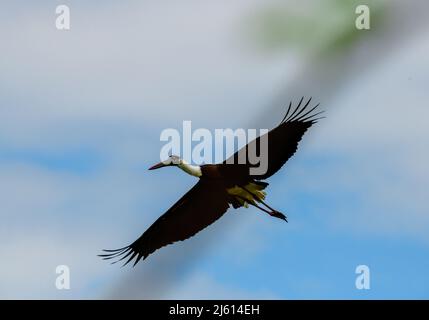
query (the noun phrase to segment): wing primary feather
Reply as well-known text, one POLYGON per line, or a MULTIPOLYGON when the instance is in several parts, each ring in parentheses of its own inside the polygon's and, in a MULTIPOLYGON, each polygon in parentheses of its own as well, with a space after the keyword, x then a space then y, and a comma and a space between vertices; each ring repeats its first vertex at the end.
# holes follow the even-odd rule
POLYGON ((300 120, 300 121, 304 122, 309 121, 311 121, 312 118, 325 112, 324 111, 324 110, 321 111, 316 113, 309 116, 305 118, 300 120))
POLYGON ((298 116, 305 110, 306 110, 307 106, 308 106, 312 99, 312 97, 310 97, 310 98, 304 106, 293 118, 289 119, 290 123, 291 122, 297 119, 298 116))
POLYGON ((318 120, 327 118, 323 116, 324 117, 319 117, 315 119, 312 119, 311 122, 313 124, 318 123, 318 120))
POLYGON ((123 255, 122 251, 121 253, 109 255, 105 255, 101 256, 103 260, 109 260, 117 257, 121 255, 122 253, 123 255))
POLYGON ((134 257, 138 254, 136 253, 138 252, 134 251, 130 258, 121 266, 123 267, 129 263, 133 258, 134 260, 134 257))
POLYGON ((114 253, 107 254, 102 254, 97 256, 103 257, 101 258, 104 260, 108 260, 116 258, 121 256, 122 255, 127 253, 127 252, 132 249, 130 247, 126 247, 122 249, 118 249, 117 253, 116 251, 115 253, 114 250, 109 250, 109 251, 114 253))
POLYGON ((304 118, 317 108, 320 104, 319 103, 316 105, 308 111, 302 115, 298 118, 297 117, 296 121, 302 121, 303 117, 304 118))
POLYGON ((107 254, 101 254, 97 256, 99 256, 103 258, 105 260, 111 259, 121 255, 126 252, 127 252, 129 248, 124 248, 123 250, 119 250, 116 252, 111 253, 107 254))
POLYGON ((288 115, 292 105, 292 101, 290 101, 287 111, 285 115, 280 123, 280 124, 284 122, 288 115))
POLYGON ((286 120, 286 122, 288 122, 292 116, 293 117, 295 115, 303 101, 304 97, 305 96, 303 96, 300 101, 296 108, 295 109, 292 113, 286 120))
POLYGON ((140 261, 143 256, 143 254, 139 254, 136 260, 133 265, 134 268, 136 264, 140 261))
POLYGON ((116 263, 119 262, 127 258, 130 254, 134 253, 134 251, 130 248, 131 249, 127 252, 125 252, 127 253, 118 260, 114 262, 116 263))
POLYGON ((101 251, 108 252, 117 252, 128 248, 130 246, 126 246, 118 249, 104 249, 101 251))

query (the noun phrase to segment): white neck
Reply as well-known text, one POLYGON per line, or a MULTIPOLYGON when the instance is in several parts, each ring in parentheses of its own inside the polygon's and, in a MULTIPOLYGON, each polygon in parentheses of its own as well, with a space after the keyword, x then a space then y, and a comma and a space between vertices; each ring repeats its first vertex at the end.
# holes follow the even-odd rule
POLYGON ((193 176, 197 177, 201 177, 202 175, 201 167, 196 165, 192 165, 183 160, 182 159, 179 165, 178 163, 178 167, 187 173, 193 176))

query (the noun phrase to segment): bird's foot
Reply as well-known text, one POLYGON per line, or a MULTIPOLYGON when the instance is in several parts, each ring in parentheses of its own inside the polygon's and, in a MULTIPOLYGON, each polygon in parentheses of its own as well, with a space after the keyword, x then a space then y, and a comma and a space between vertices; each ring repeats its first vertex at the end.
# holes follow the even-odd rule
POLYGON ((275 217, 283 220, 287 222, 288 222, 287 219, 287 217, 282 213, 278 211, 274 210, 269 214, 273 217, 275 217))
POLYGON ((287 217, 282 213, 278 211, 274 210, 269 214, 272 216, 283 220, 287 222, 288 222, 287 217))

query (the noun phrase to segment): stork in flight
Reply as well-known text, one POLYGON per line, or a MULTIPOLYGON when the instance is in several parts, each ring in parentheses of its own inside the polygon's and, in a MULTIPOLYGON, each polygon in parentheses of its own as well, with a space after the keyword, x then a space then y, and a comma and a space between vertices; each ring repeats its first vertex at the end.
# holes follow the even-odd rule
POLYGON ((152 166, 149 170, 170 166, 176 166, 191 175, 199 178, 198 182, 177 202, 165 213, 160 217, 136 240, 132 244, 116 250, 104 250, 105 254, 100 255, 104 260, 115 259, 114 263, 127 259, 123 265, 129 264, 135 257, 134 266, 142 259, 146 258, 156 250, 174 242, 188 239, 217 220, 227 211, 230 206, 234 208, 253 206, 274 217, 287 221, 286 215, 272 208, 264 201, 266 194, 264 190, 268 185, 264 180, 276 173, 297 150, 298 144, 307 129, 323 117, 315 118, 324 111, 313 112, 318 106, 308 109, 311 99, 301 107, 304 98, 302 98, 297 107, 292 109, 292 103, 290 103, 285 116, 278 126, 268 132, 268 169, 263 175, 252 175, 250 169, 255 165, 246 160, 243 164, 236 160, 242 158, 244 152, 244 159, 248 159, 247 155, 250 147, 259 146, 261 136, 252 141, 238 151, 227 160, 219 164, 191 165, 173 154, 167 160, 152 166))

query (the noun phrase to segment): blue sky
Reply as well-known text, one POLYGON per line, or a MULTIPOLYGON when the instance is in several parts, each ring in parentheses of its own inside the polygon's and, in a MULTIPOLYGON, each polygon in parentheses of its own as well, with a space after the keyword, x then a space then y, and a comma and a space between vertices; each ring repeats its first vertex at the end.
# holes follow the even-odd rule
MULTIPOLYGON (((188 241, 167 247, 132 269, 109 265, 95 257, 102 248, 120 247, 132 241, 196 182, 193 178, 171 168, 152 172, 145 170, 159 159, 161 130, 171 127, 180 128, 183 120, 192 120, 195 127, 218 128, 235 128, 257 124, 262 113, 272 126, 278 122, 283 108, 267 108, 282 87, 291 84, 308 62, 296 49, 273 53, 260 53, 245 41, 246 19, 265 6, 276 6, 277 2, 246 0, 232 3, 188 1, 168 4, 129 1, 124 5, 110 3, 100 6, 84 2, 71 4, 72 30, 60 33, 54 26, 56 1, 45 1, 36 7, 30 4, 2 3, 0 9, 0 36, 3 42, 0 63, 0 196, 1 203, 0 250, 3 259, 0 271, 0 298, 210 298, 339 299, 429 298, 429 233, 428 180, 427 164, 429 159, 427 88, 429 73, 427 32, 423 32, 392 50, 363 72, 350 75, 339 89, 325 96, 313 96, 322 89, 308 86, 308 92, 289 92, 287 98, 296 101, 304 94, 321 102, 328 115, 306 134, 298 152, 270 182, 268 202, 288 215, 289 224, 272 219, 252 209, 231 211, 216 223, 188 241), (71 273, 71 290, 60 291, 55 288, 55 267, 61 264, 69 265, 71 273), (371 273, 371 290, 357 290, 355 268, 361 264, 369 265, 371 273)), ((358 52, 353 64, 366 64, 366 56, 358 52)), ((362 47, 371 46, 372 37, 363 41, 362 47)))

